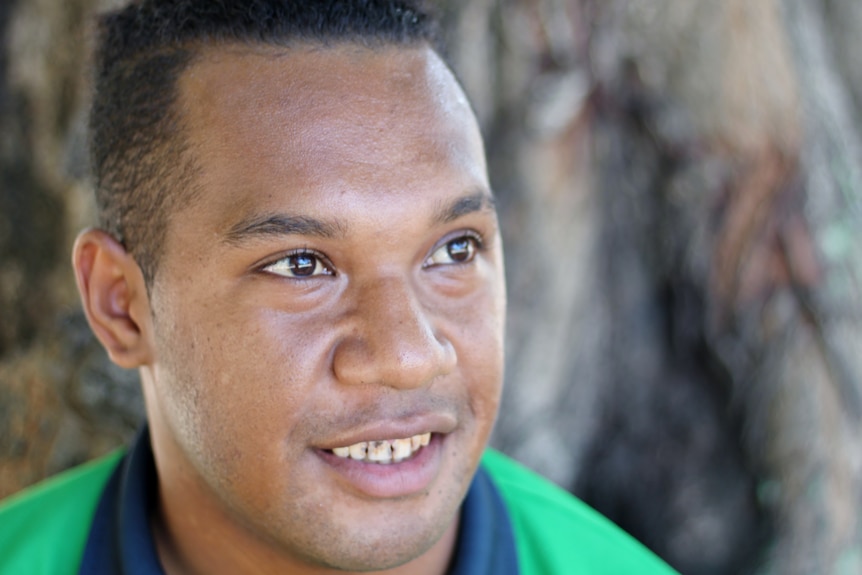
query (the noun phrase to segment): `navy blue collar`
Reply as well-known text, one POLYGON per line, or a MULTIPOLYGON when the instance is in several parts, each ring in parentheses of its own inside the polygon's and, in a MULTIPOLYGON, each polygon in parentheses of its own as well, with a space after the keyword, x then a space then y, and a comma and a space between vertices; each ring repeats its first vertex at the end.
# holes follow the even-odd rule
MULTIPOLYGON (((148 430, 146 426, 139 434, 130 450, 113 473, 104 490, 96 510, 79 573, 83 575, 164 575, 149 525, 150 516, 157 504, 157 479, 148 430)), ((459 532, 452 566, 448 575, 517 575, 518 571, 513 530, 504 504, 488 473, 480 466, 462 505, 459 532)))

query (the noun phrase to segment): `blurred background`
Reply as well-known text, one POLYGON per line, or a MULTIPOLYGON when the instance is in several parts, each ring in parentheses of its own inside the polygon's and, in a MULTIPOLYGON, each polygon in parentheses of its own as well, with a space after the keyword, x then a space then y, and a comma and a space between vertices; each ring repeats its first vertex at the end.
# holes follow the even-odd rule
MULTIPOLYGON (((493 444, 577 494, 686 574, 862 574, 862 284, 862 137, 862 3, 854 0, 450 0, 440 3, 451 61, 473 102, 484 133, 506 241, 510 307, 506 392, 493 444)), ((88 55, 93 13, 118 3, 105 0, 1 0, 0 5, 0 497, 127 442, 143 417, 136 373, 113 368, 91 335, 80 311, 69 261, 74 233, 94 220, 86 153, 88 55)))

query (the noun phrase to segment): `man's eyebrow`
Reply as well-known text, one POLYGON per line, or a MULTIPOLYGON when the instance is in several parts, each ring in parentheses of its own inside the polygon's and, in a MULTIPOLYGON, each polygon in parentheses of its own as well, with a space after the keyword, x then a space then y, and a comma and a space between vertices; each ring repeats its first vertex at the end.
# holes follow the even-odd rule
POLYGON ((435 213, 434 220, 440 223, 447 223, 465 215, 476 212, 485 211, 494 211, 496 208, 495 201, 492 195, 487 190, 480 190, 465 196, 459 197, 447 204, 443 204, 435 213))
POLYGON ((310 217, 285 214, 268 214, 249 217, 242 220, 231 227, 223 236, 223 241, 230 244, 237 244, 258 238, 272 236, 301 235, 331 238, 343 235, 343 227, 337 222, 327 222, 310 217))

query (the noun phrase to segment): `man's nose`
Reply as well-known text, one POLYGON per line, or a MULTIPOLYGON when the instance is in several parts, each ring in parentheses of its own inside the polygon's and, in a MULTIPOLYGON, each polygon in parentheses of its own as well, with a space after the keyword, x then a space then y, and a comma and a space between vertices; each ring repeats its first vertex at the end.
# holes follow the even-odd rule
POLYGON ((337 380, 346 384, 378 384, 405 389, 421 387, 437 377, 452 372, 456 364, 456 353, 450 341, 437 332, 431 314, 421 305, 407 280, 387 278, 371 282, 357 290, 355 305, 347 319, 349 326, 348 334, 337 344, 333 358, 333 367, 337 380))

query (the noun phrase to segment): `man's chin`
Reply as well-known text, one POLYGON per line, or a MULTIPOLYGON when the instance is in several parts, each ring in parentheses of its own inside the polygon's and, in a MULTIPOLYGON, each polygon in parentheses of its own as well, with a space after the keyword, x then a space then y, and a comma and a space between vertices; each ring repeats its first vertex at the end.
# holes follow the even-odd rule
POLYGON ((305 562, 311 565, 339 571, 360 573, 382 571, 403 566, 412 562, 434 562, 432 555, 446 558, 451 557, 457 532, 459 505, 447 520, 430 520, 418 522, 416 517, 391 517, 383 529, 376 529, 378 521, 372 521, 366 526, 360 526, 357 532, 343 536, 324 544, 320 541, 304 543, 298 547, 305 549, 305 562))

